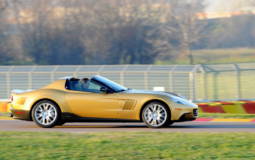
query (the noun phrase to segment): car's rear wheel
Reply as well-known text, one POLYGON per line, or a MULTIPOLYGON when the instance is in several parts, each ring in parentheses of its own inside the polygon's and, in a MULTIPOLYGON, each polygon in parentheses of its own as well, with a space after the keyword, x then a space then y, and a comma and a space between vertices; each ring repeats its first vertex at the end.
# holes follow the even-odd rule
POLYGON ((47 100, 43 100, 39 102, 34 106, 34 107, 32 111, 32 117, 34 122, 39 126, 45 128, 49 128, 53 127, 59 123, 60 115, 60 111, 57 105, 51 101, 47 100))
POLYGON ((167 126, 171 124, 172 124, 170 117, 170 113, 169 110, 166 105, 163 104, 159 102, 152 102, 148 104, 147 104, 142 111, 142 118, 144 122, 145 122, 148 127, 153 128, 158 128, 167 126))

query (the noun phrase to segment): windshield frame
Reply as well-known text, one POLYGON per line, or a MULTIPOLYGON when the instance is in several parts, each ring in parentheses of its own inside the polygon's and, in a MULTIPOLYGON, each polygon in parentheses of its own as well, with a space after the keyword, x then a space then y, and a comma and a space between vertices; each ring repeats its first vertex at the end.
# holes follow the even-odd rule
POLYGON ((90 79, 93 80, 97 81, 101 83, 102 83, 111 89, 115 92, 120 92, 128 90, 129 89, 119 84, 104 77, 97 75, 95 76, 94 76, 90 79))

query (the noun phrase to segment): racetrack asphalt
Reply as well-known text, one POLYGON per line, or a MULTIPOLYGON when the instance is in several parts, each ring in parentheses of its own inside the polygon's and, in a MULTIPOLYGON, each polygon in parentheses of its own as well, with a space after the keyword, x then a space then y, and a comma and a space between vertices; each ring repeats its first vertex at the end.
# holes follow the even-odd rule
POLYGON ((157 129, 147 128, 145 124, 141 123, 83 123, 67 123, 62 126, 57 126, 53 128, 41 128, 35 125, 35 123, 29 121, 13 120, 0 120, 0 131, 12 131, 31 132, 29 131, 36 132, 58 132, 75 133, 98 132, 124 132, 128 131, 133 132, 255 132, 255 122, 200 122, 196 121, 190 122, 183 122, 175 123, 171 126, 164 128, 157 129))

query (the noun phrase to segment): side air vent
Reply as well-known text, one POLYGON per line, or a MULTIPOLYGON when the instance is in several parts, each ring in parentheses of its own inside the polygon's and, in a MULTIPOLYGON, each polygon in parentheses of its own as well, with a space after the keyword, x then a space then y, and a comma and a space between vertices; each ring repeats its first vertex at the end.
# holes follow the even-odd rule
POLYGON ((134 107, 136 103, 136 101, 134 100, 126 100, 125 105, 124 104, 123 110, 132 110, 134 107))

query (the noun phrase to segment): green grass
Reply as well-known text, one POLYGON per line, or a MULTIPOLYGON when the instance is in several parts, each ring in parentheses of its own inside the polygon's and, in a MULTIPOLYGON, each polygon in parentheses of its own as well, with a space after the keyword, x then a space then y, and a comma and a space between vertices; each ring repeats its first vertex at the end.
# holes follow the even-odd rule
POLYGON ((9 114, 5 113, 0 112, 0 117, 4 117, 9 116, 7 115, 9 114))
POLYGON ((234 114, 218 113, 200 113, 199 116, 201 118, 234 118, 249 119, 255 119, 255 114, 234 114))
POLYGON ((208 50, 210 49, 202 50, 195 50, 192 52, 196 63, 207 64, 226 63, 236 63, 251 62, 255 62, 254 60, 255 56, 255 49, 253 48, 231 48, 229 49, 214 49, 208 50))
POLYGON ((0 112, 0 116, 6 117, 7 116, 8 118, 8 113, 6 113, 0 112))
POLYGON ((110 159, 130 160, 163 159, 185 160, 186 159, 195 160, 218 159, 229 159, 233 160, 246 159, 254 159, 255 155, 255 133, 159 133, 155 132, 145 133, 132 132, 124 133, 120 132, 112 133, 69 134, 63 133, 43 133, 35 132, 31 133, 17 132, 0 132, 0 160, 7 160, 11 159, 20 160, 41 160, 69 159, 82 160, 87 159, 91 160, 101 159, 105 160, 110 159))
MULTIPOLYGON (((226 48, 224 49, 211 49, 193 50, 192 52, 194 59, 194 63, 197 64, 210 64, 229 63, 238 63, 251 62, 255 62, 255 48, 226 48)), ((188 64, 189 62, 188 58, 184 58, 180 59, 167 61, 157 61, 156 64, 188 64)))

